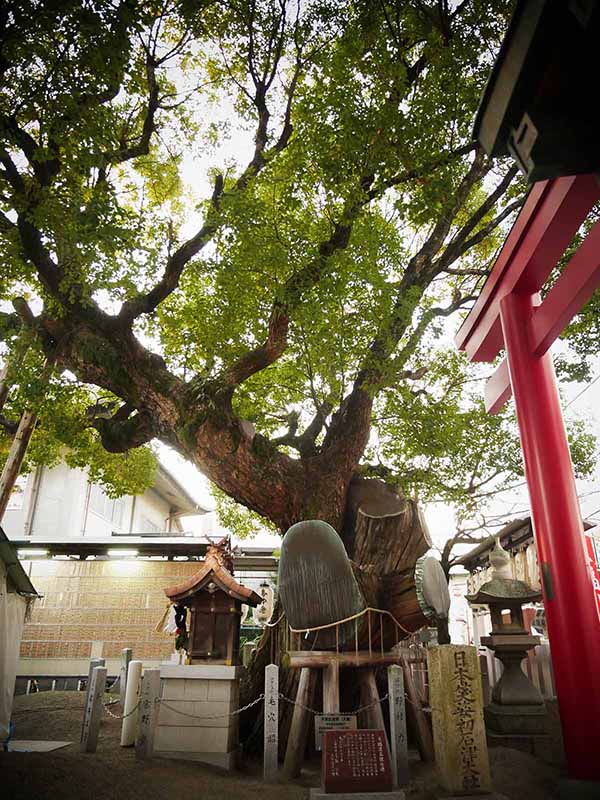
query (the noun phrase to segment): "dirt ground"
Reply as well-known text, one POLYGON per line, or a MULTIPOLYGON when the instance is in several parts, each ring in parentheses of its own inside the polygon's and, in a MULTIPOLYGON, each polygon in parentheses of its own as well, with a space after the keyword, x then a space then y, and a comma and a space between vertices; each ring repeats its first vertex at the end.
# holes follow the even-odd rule
MULTIPOLYGON (((269 786, 261 783, 259 762, 247 762, 241 771, 228 774, 216 769, 192 763, 161 759, 144 762, 136 760, 133 748, 122 748, 119 744, 121 723, 104 714, 97 752, 93 754, 80 754, 78 747, 85 694, 73 692, 43 692, 16 698, 13 711, 16 739, 70 740, 71 746, 48 753, 0 753, 0 797, 4 800, 158 800, 178 800, 185 797, 194 800, 302 800, 308 797, 308 788, 319 784, 319 762, 310 762, 298 783, 269 786)), ((494 748, 489 752, 495 790, 511 800, 552 800, 559 776, 558 770, 528 755, 506 748, 494 748)), ((405 789, 407 800, 433 800, 444 795, 436 785, 434 769, 415 760, 411 765, 412 783, 405 789)), ((120 706, 114 705, 115 714, 120 712, 120 706)))

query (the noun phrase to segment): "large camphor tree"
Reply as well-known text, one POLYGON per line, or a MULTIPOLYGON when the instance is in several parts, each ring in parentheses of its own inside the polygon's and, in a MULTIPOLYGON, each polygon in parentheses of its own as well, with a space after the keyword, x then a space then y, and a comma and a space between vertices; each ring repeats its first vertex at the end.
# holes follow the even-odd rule
MULTIPOLYGON (((25 408, 34 408, 38 418, 28 462, 51 463, 66 453, 73 464, 90 464, 92 475, 112 492, 138 491, 151 481, 153 456, 144 446, 158 439, 195 464, 217 487, 224 517, 251 528, 253 520, 232 510, 231 500, 283 531, 297 520, 327 520, 344 538, 351 558, 385 573, 411 563, 429 544, 413 501, 443 498, 471 512, 497 482, 522 474, 518 443, 508 414, 486 417, 472 368, 454 351, 449 334, 475 296, 525 192, 510 163, 492 163, 470 138, 473 114, 506 24, 511 5, 503 0, 356 0, 195 0, 140 2, 133 0, 7 0, 0 10, 0 325, 11 390, 0 421, 5 449, 25 408), (355 533, 357 506, 367 509, 374 523, 355 533), (376 521, 391 508, 399 513, 396 527, 376 521)), ((591 441, 581 430, 575 442, 583 469, 589 468, 591 441)))

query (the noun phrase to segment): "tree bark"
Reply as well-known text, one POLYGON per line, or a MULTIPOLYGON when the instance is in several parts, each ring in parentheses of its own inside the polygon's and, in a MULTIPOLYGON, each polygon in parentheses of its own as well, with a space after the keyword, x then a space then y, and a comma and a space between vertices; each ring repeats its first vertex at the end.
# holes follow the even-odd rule
MULTIPOLYGON (((353 568, 367 605, 389 610, 411 631, 423 626, 424 614, 420 611, 414 592, 407 594, 406 587, 414 589, 414 562, 429 549, 431 542, 422 515, 414 502, 398 495, 392 488, 380 481, 356 478, 350 483, 344 515, 343 539, 348 553, 353 559, 353 568), (396 591, 391 591, 390 586, 396 586, 396 591)), ((302 636, 289 633, 284 620, 280 625, 265 629, 257 651, 242 685, 242 700, 244 704, 258 696, 264 690, 264 668, 269 663, 280 663, 280 691, 292 701, 296 696, 301 669, 289 668, 284 656, 287 650, 302 650, 302 636)), ((381 646, 380 636, 383 631, 385 650, 408 634, 397 631, 396 626, 387 623, 380 629, 378 619, 371 627, 372 646, 375 650, 381 646)), ((259 750, 262 742, 261 717, 249 714, 242 721, 242 734, 247 737, 247 748, 259 750)), ((292 720, 293 705, 284 702, 280 718, 280 742, 286 742, 292 720)), ((367 614, 356 628, 360 649, 366 649, 368 633, 367 614)), ((283 609, 279 600, 273 614, 273 621, 280 619, 283 609)))

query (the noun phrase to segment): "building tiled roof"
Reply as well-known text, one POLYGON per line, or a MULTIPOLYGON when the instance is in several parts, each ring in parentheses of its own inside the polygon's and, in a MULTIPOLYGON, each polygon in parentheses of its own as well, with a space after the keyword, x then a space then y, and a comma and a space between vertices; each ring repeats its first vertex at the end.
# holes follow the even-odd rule
POLYGON ((206 557, 200 569, 183 583, 169 587, 164 590, 167 597, 172 601, 180 601, 201 590, 212 581, 223 591, 241 602, 256 607, 262 603, 262 598, 251 589, 237 582, 227 567, 229 561, 218 547, 209 546, 206 557))

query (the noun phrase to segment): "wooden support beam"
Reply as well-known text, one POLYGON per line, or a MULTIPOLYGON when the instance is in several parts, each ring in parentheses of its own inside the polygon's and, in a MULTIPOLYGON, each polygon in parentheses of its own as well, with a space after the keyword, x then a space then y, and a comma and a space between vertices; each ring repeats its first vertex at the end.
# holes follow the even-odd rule
POLYGON ((0 521, 4 515, 7 507, 27 449, 37 421, 37 415, 31 411, 25 411, 21 417, 17 431, 11 444, 9 454, 0 477, 0 521))
POLYGON ((326 668, 335 663, 339 668, 379 666, 385 666, 399 663, 401 658, 398 653, 390 652, 381 653, 377 652, 370 653, 362 651, 357 652, 351 651, 338 653, 327 651, 289 651, 282 657, 282 667, 296 669, 305 667, 318 668, 326 668))
POLYGON ((407 701, 407 713, 412 722, 419 751, 422 760, 428 762, 435 761, 433 742, 431 731, 423 710, 412 676, 410 668, 407 662, 403 659, 402 663, 404 678, 404 683, 407 701))
POLYGON ((370 668, 359 671, 359 680, 361 692, 361 706, 368 705, 369 707, 363 713, 365 714, 368 728, 373 729, 385 730, 384 720, 378 691, 376 683, 374 670, 370 668))
POLYGON ((486 411, 491 414, 497 414, 500 410, 510 398, 512 394, 507 360, 504 359, 493 374, 486 383, 484 393, 486 411))
MULTIPOLYGON (((22 414, 17 431, 11 444, 11 448, 0 477, 0 522, 4 515, 30 441, 36 426, 37 416, 35 412, 27 410, 22 414)), ((47 382, 51 374, 54 364, 54 359, 47 359, 44 366, 41 377, 43 382, 47 382)))
POLYGON ((283 768, 283 779, 290 780, 296 778, 300 775, 311 718, 311 714, 303 706, 312 707, 314 697, 317 674, 316 670, 302 667, 296 699, 297 703, 294 708, 283 768))
POLYGON ((340 664, 338 660, 333 660, 323 669, 323 711, 325 714, 330 713, 337 713, 340 711, 339 690, 339 674, 340 664))

